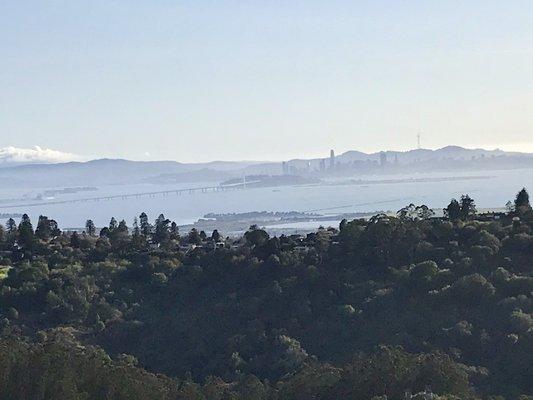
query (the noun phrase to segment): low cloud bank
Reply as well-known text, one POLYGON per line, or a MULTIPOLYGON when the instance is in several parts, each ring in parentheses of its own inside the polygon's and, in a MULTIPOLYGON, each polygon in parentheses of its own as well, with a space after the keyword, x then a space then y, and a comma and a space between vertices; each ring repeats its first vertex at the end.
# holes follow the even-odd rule
POLYGON ((76 154, 63 152, 46 148, 42 148, 38 146, 31 148, 19 148, 11 146, 8 147, 0 148, 0 163, 56 163, 74 161, 82 161, 82 157, 76 154))

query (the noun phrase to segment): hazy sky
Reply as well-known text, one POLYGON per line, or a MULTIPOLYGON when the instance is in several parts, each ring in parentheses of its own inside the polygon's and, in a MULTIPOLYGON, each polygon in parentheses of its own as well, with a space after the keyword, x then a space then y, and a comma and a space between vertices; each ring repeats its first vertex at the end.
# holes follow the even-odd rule
POLYGON ((351 149, 368 151, 415 148, 417 133, 422 132, 422 146, 432 148, 450 144, 533 151, 533 2, 508 0, 314 1, 169 1, 114 1, 86 0, 44 1, 0 0, 0 146, 30 147, 37 145, 82 155, 189 161, 220 159, 281 159, 300 156, 327 155, 331 147, 340 152, 351 149))

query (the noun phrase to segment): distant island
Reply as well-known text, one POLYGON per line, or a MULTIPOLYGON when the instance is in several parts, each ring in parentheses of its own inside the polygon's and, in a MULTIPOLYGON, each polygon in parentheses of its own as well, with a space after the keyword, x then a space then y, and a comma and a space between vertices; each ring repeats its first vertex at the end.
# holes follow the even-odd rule
POLYGON ((230 186, 257 187, 267 187, 290 186, 295 185, 316 184, 320 182, 319 178, 305 177, 297 175, 244 175, 243 178, 235 178, 224 181, 219 184, 223 187, 230 186))

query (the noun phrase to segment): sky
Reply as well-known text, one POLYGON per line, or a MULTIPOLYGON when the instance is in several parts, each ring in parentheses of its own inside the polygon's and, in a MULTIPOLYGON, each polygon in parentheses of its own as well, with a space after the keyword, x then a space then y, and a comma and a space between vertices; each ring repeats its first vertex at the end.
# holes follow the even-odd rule
POLYGON ((280 160, 298 157, 328 156, 330 148, 339 153, 352 149, 366 151, 415 149, 417 133, 426 149, 452 145, 533 152, 533 1, 451 0, 269 1, 71 0, 0 0, 0 148, 44 148, 89 158, 116 157, 144 160, 166 159, 193 163, 214 160, 280 160))

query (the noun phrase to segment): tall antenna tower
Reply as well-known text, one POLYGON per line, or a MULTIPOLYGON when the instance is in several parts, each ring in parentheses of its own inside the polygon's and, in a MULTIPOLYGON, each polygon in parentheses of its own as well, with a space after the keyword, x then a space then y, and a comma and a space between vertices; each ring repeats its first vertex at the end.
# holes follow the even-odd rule
POLYGON ((420 149, 421 149, 421 137, 420 133, 418 134, 417 135, 417 148, 420 149))

